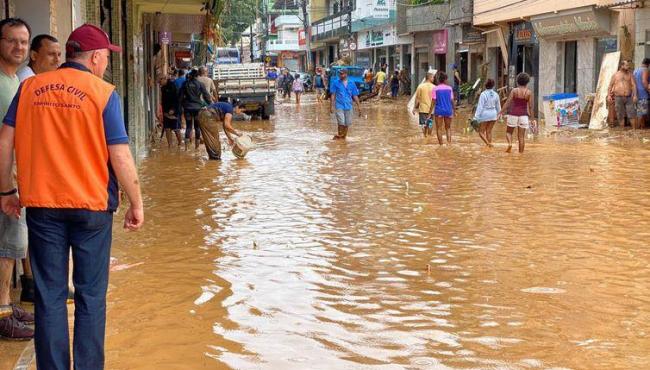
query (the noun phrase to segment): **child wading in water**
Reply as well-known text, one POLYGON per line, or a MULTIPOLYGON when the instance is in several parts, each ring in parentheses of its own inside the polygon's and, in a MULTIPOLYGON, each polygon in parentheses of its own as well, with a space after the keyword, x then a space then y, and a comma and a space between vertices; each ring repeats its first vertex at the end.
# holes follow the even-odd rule
POLYGON ((300 79, 300 75, 296 74, 292 85, 292 89, 296 97, 296 104, 300 106, 300 101, 301 95, 303 91, 303 83, 300 79))
POLYGON ((428 119, 434 114, 436 125, 436 133, 440 145, 443 145, 442 132, 443 124, 446 133, 447 143, 451 145, 451 125, 452 117, 454 116, 456 107, 454 97, 453 88, 447 84, 447 75, 443 72, 438 72, 438 85, 434 87, 431 93, 432 101, 428 119))
POLYGON ((516 127, 517 129, 518 141, 520 154, 524 152, 525 144, 525 139, 526 129, 530 129, 530 118, 533 112, 533 100, 532 93, 527 87, 531 77, 526 73, 517 74, 517 83, 518 87, 513 89, 510 94, 499 115, 500 116, 507 111, 507 126, 506 137, 508 144, 507 153, 511 152, 512 148, 512 135, 516 127))
POLYGON ((492 130, 496 122, 497 116, 501 110, 500 99, 498 94, 493 89, 495 85, 495 81, 491 79, 487 79, 485 86, 486 90, 481 93, 476 111, 474 117, 476 121, 480 123, 479 131, 479 135, 488 147, 492 147, 492 130))

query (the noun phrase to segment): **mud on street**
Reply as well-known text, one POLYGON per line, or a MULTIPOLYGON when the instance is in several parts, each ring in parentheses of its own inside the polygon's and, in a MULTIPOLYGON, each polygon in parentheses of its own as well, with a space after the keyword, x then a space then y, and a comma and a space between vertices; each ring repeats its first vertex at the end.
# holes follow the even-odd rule
POLYGON ((237 128, 251 133, 258 146, 242 161, 225 152, 221 162, 208 161, 206 156, 156 145, 141 169, 148 223, 140 234, 116 233, 112 255, 128 268, 112 272, 108 298, 107 369, 642 369, 650 362, 650 292, 650 253, 646 245, 650 234, 650 173, 648 167, 650 133, 611 132, 607 135, 593 135, 585 131, 531 139, 524 154, 504 154, 504 124, 496 124, 496 148, 486 150, 475 133, 464 133, 465 120, 454 120, 454 144, 442 147, 422 139, 418 126, 409 122, 403 102, 362 103, 364 118, 356 118, 347 142, 331 140, 336 127, 326 105, 319 106, 307 96, 299 109, 292 103, 281 104, 273 120, 237 124, 237 128))

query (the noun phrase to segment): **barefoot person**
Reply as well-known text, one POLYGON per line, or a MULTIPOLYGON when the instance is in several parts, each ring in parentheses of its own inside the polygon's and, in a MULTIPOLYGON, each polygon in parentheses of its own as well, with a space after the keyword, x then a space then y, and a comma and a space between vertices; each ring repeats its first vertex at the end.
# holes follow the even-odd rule
POLYGON ((296 105, 300 105, 301 97, 302 94, 304 89, 303 83, 301 79, 299 74, 295 74, 294 79, 292 85, 292 91, 294 92, 296 99, 296 105))
POLYGON ((636 105, 637 121, 637 126, 640 128, 645 128, 645 122, 648 111, 649 87, 649 77, 650 79, 648 68, 650 65, 650 58, 644 58, 641 67, 634 70, 634 77, 637 93, 638 100, 636 105))
POLYGON ((318 103, 322 103, 323 99, 326 89, 325 83, 326 77, 322 68, 318 67, 316 71, 316 73, 314 77, 313 84, 316 90, 317 99, 318 103))
POLYGON ((636 118, 637 116, 635 104, 637 103, 637 91, 635 82, 632 73, 630 73, 630 62, 624 59, 620 64, 620 68, 613 76, 608 89, 608 99, 610 102, 614 101, 618 124, 621 128, 625 126, 625 116, 629 119, 633 129, 636 129, 636 118))
POLYGON ((492 130, 496 122, 497 116, 501 109, 500 100, 499 95, 494 91, 495 81, 491 79, 487 79, 485 86, 485 90, 481 93, 474 118, 480 123, 479 131, 479 135, 488 147, 492 147, 492 130))
POLYGON ((162 114, 163 130, 166 137, 169 149, 172 145, 172 132, 176 137, 177 143, 180 148, 181 144, 181 136, 180 113, 178 110, 178 91, 175 84, 167 76, 163 76, 160 81, 161 89, 161 98, 162 114))
POLYGON ((518 86, 512 90, 499 115, 500 116, 507 111, 507 126, 506 137, 508 144, 507 152, 511 152, 512 148, 512 135, 516 127, 517 129, 518 140, 519 146, 519 152, 523 153, 525 146, 525 135, 526 131, 530 126, 530 120, 533 110, 533 100, 532 93, 527 87, 531 77, 526 73, 520 73, 516 78, 518 86))
POLYGON ((443 145, 442 131, 444 126, 444 128, 448 144, 451 144, 451 122, 456 110, 456 106, 454 98, 453 88, 447 84, 447 74, 443 72, 438 72, 438 85, 434 87, 431 93, 431 106, 428 119, 435 115, 436 129, 437 137, 440 145, 443 145))
POLYGON ((233 145, 234 141, 233 135, 237 137, 241 136, 241 133, 237 132, 232 126, 233 115, 243 114, 243 110, 239 102, 234 105, 226 102, 216 102, 199 111, 198 120, 204 138, 206 150, 210 159, 217 160, 221 160, 221 145, 219 135, 219 131, 222 126, 220 122, 223 122, 223 129, 230 145, 233 145))
POLYGON ((330 112, 336 114, 336 116, 338 127, 338 133, 334 137, 335 140, 340 139, 346 139, 349 126, 352 124, 352 102, 356 103, 359 114, 361 116, 360 102, 358 97, 359 93, 355 84, 347 80, 347 69, 339 69, 339 81, 333 81, 330 90, 331 95, 330 112))
POLYGON ((428 136, 432 135, 432 125, 430 125, 429 114, 431 110, 431 98, 432 90, 436 87, 433 83, 434 78, 434 74, 430 72, 427 72, 425 81, 418 86, 415 93, 416 97, 413 114, 418 114, 419 123, 422 128, 423 134, 425 138, 428 136))

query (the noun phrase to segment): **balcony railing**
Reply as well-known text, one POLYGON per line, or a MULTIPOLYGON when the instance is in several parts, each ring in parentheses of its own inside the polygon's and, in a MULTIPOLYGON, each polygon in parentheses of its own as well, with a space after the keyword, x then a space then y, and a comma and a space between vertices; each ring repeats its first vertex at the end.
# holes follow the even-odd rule
POLYGON ((299 42, 297 38, 295 39, 287 39, 269 40, 267 43, 267 51, 295 51, 300 50, 299 42))
POLYGON ((351 9, 346 8, 341 11, 312 23, 311 31, 312 41, 318 41, 326 39, 338 37, 350 33, 350 14, 351 9))

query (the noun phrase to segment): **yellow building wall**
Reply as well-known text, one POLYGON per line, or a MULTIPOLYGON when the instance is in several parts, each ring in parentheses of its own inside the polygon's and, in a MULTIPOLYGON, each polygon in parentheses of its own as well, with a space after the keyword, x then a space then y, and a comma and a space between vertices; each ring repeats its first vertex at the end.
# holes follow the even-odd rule
POLYGON ((522 2, 521 0, 474 0, 474 12, 473 23, 476 25, 488 25, 497 22, 511 21, 521 19, 535 15, 577 8, 585 6, 596 5, 599 0, 527 0, 522 2))
POLYGON ((309 12, 310 16, 310 20, 312 23, 324 18, 328 15, 327 8, 327 0, 311 0, 310 3, 310 8, 309 12))

